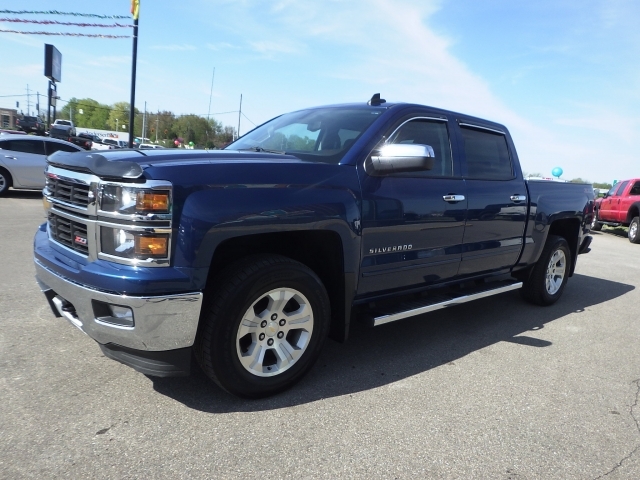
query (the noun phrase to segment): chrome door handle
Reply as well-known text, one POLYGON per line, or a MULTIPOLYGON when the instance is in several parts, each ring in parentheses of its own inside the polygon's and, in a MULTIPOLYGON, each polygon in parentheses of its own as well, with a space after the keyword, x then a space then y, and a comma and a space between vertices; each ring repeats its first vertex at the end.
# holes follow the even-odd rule
POLYGON ((456 195, 450 194, 448 195, 444 195, 443 198, 444 201, 453 203, 462 201, 466 200, 464 195, 456 195))
POLYGON ((7 155, 6 155, 3 157, 10 159, 17 160, 17 158, 13 156, 7 155))
POLYGON ((521 202, 526 200, 526 196, 524 195, 513 195, 509 198, 514 202, 521 202))

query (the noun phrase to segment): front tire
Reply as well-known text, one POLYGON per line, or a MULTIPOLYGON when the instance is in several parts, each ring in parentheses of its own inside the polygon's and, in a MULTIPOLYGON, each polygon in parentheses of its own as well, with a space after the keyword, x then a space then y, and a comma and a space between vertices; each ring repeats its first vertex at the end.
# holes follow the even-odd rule
POLYGON ((329 330, 330 316, 330 304, 325 288, 314 272, 304 265, 286 257, 277 255, 255 255, 247 258, 225 269, 214 283, 214 291, 202 313, 201 324, 196 340, 195 349, 196 358, 206 375, 229 393, 246 398, 260 398, 275 394, 289 388, 301 379, 317 360, 329 330))
POLYGON ((11 176, 4 168, 0 168, 0 196, 5 196, 12 184, 12 180, 11 176))
POLYGON ((640 217, 635 216, 632 220, 629 226, 628 233, 628 237, 630 242, 636 244, 640 243, 640 217))
POLYGON ((597 210, 594 209, 591 225, 590 230, 595 231, 601 231, 602 229, 602 224, 598 220, 597 214, 597 210))
POLYGON ((568 243, 563 237, 553 235, 549 235, 543 251, 530 276, 525 282, 521 291, 525 299, 534 304, 545 306, 554 304, 561 296, 568 280, 571 255, 568 243))

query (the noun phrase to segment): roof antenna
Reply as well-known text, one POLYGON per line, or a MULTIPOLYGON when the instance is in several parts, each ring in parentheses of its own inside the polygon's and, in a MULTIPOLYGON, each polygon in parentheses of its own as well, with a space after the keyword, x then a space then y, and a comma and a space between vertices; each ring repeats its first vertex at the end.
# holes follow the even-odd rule
POLYGON ((386 103, 386 100, 380 98, 380 93, 375 93, 368 102, 368 105, 375 106, 379 105, 383 103, 386 103))

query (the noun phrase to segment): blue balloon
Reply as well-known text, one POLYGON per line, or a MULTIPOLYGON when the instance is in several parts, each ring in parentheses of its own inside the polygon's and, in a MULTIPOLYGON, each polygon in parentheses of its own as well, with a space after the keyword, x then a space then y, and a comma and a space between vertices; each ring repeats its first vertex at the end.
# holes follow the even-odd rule
POLYGON ((563 169, 559 167, 555 167, 552 171, 552 175, 556 177, 560 177, 563 173, 563 169))

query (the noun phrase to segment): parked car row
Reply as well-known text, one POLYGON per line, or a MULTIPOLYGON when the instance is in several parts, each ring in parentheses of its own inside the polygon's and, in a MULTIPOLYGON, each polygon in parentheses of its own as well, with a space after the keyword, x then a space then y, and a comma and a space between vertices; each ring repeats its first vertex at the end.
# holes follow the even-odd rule
POLYGON ((45 183, 44 170, 46 166, 46 157, 58 151, 71 152, 83 151, 82 148, 69 142, 52 138, 28 135, 10 134, 2 134, 0 138, 0 196, 4 195, 10 187, 17 189, 43 189, 45 183))

